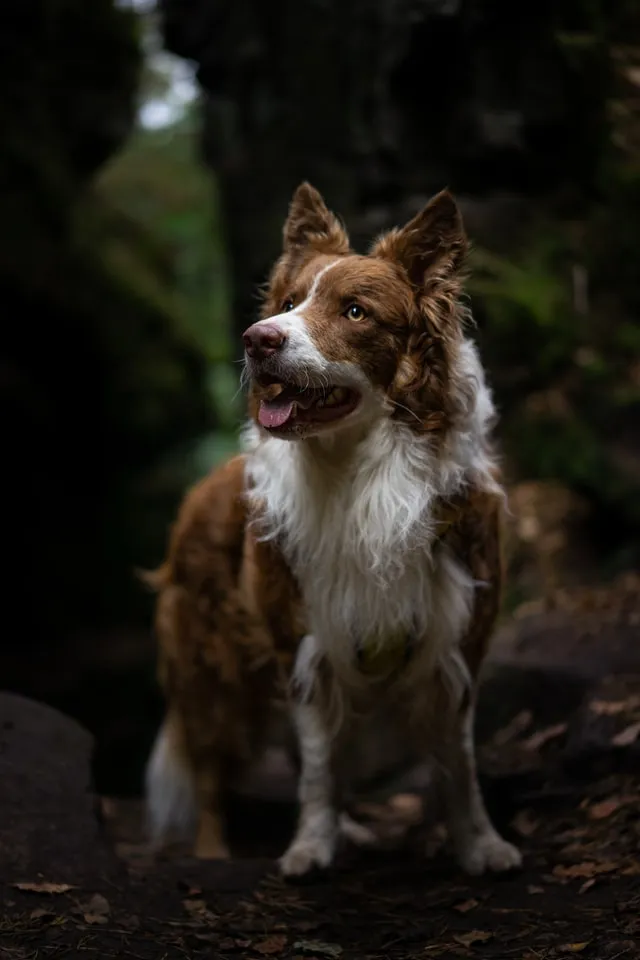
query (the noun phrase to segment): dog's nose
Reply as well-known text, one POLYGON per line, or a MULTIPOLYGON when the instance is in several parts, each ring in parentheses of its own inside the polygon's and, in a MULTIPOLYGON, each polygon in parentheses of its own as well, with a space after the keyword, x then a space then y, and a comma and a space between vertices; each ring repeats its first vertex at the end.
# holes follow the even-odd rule
POLYGON ((259 322, 249 327, 243 334, 243 339, 247 355, 253 359, 262 359, 272 355, 283 347, 286 339, 285 333, 275 324, 267 324, 259 322))

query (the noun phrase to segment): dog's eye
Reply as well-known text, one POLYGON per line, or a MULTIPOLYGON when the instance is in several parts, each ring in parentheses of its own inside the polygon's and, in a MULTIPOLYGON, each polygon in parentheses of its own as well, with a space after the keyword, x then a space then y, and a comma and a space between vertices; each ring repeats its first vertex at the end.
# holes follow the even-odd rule
POLYGON ((355 322, 359 322, 366 318, 366 313, 364 309, 358 303, 352 303, 348 308, 345 314, 347 318, 355 322))
POLYGON ((294 309, 294 304, 292 298, 288 298, 284 300, 281 308, 281 312, 284 313, 288 312, 294 309))

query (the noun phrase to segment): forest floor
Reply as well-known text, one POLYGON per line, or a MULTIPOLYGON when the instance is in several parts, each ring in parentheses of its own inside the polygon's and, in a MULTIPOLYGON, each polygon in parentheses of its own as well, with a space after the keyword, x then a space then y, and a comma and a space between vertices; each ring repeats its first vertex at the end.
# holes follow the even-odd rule
POLYGON ((287 799, 238 799, 231 814, 235 858, 227 863, 200 863, 180 853, 154 859, 142 841, 139 802, 92 798, 87 791, 90 751, 83 732, 64 731, 74 723, 37 704, 8 695, 0 695, 0 868, 0 959, 5 960, 130 957, 142 960, 184 958, 281 958, 285 960, 398 960, 408 958, 507 958, 542 960, 578 955, 586 960, 640 959, 640 599, 627 595, 621 607, 584 611, 558 608, 539 611, 515 627, 499 648, 487 677, 480 706, 480 763, 486 800, 498 827, 523 848, 523 870, 504 877, 468 878, 452 863, 438 825, 431 822, 419 793, 408 788, 360 806, 360 815, 379 831, 384 850, 345 850, 331 873, 296 885, 281 880, 274 859, 283 849, 293 825, 294 805, 287 799))

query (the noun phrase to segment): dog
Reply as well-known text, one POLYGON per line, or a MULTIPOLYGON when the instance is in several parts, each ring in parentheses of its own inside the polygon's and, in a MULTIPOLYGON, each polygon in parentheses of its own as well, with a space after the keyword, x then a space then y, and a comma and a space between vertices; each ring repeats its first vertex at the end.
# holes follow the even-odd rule
POLYGON ((284 876, 300 876, 333 863, 341 831, 358 838, 357 826, 346 815, 348 791, 367 747, 382 736, 399 753, 432 760, 440 772, 449 834, 459 863, 470 874, 517 868, 521 853, 498 834, 487 813, 476 776, 472 725, 478 679, 499 607, 501 587, 501 519, 505 494, 490 437, 496 414, 477 349, 467 334, 468 311, 463 293, 467 240, 459 208, 449 191, 440 192, 406 226, 383 234, 364 256, 352 252, 346 230, 315 189, 304 182, 293 195, 283 233, 283 248, 266 288, 261 317, 243 333, 249 413, 241 454, 207 477, 186 496, 172 533, 167 560, 155 576, 161 681, 168 711, 147 767, 148 811, 156 838, 196 820, 195 855, 211 859, 228 855, 223 815, 225 793, 274 737, 282 736, 299 759, 299 821, 291 844, 279 862, 284 876))

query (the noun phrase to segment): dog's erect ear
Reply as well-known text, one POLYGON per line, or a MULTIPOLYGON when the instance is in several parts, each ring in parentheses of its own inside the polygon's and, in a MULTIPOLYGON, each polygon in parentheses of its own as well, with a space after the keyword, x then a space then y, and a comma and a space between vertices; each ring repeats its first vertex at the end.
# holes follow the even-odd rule
POLYGON ((371 255, 401 263, 405 268, 413 285, 420 288, 431 278, 448 279, 457 273, 463 265, 468 245, 461 214, 453 196, 448 190, 443 190, 430 200, 428 204, 403 228, 393 230, 381 237, 372 248, 371 255))
POLYGON ((336 216, 328 210, 320 193, 308 183, 304 182, 296 190, 291 201, 283 232, 284 252, 299 252, 309 246, 320 252, 340 254, 346 254, 349 250, 349 240, 346 232, 336 216))

